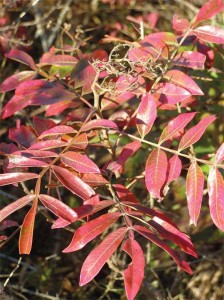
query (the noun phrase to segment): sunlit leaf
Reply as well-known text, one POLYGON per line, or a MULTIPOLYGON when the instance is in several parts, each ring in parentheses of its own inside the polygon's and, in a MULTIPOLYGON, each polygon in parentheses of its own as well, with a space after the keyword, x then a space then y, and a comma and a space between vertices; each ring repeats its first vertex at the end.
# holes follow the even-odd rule
POLYGON ((109 258, 111 257, 118 247, 124 238, 125 235, 127 231, 127 227, 120 227, 120 228, 116 230, 111 233, 89 254, 84 262, 81 270, 80 279, 80 286, 82 286, 86 284, 92 280, 100 271, 109 258))
POLYGON ((124 251, 132 258, 132 262, 128 265, 128 268, 124 270, 124 281, 126 293, 128 300, 134 300, 134 299, 140 288, 144 275, 145 260, 143 251, 137 241, 129 238, 124 243, 122 247, 123 252, 124 251))
POLYGON ((113 224, 121 215, 121 213, 119 212, 115 212, 113 213, 109 213, 102 215, 99 217, 86 223, 80 227, 78 228, 73 237, 71 242, 68 247, 63 250, 64 254, 65 253, 76 251, 83 248, 87 243, 94 239, 100 234, 113 224))
POLYGON ((40 175, 33 173, 23 173, 15 172, 17 173, 12 173, 0 174, 0 186, 2 186, 16 183, 21 182, 28 180, 30 180, 38 177, 40 175))
POLYGON ((220 172, 214 167, 210 170, 208 178, 208 186, 209 204, 211 217, 214 223, 220 230, 224 231, 224 183, 223 178, 220 172))
POLYGON ((203 196, 204 182, 204 176, 203 172, 195 160, 194 162, 192 162, 188 170, 187 176, 186 179, 186 193, 190 218, 192 222, 196 227, 197 225, 197 221, 200 213, 202 200, 203 196))

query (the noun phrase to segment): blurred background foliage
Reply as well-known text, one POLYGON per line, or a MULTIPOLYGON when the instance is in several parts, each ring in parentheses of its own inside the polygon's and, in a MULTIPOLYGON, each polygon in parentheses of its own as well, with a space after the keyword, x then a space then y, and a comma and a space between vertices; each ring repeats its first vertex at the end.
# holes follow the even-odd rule
MULTIPOLYGON (((131 41, 139 40, 140 35, 139 22, 143 20, 145 35, 151 32, 172 30, 171 22, 174 13, 191 20, 205 1, 201 0, 157 0, 146 1, 136 0, 42 0, 38 1, 18 0, 0 0, 0 81, 17 71, 23 70, 24 66, 5 59, 3 54, 13 47, 25 50, 38 62, 42 54, 47 51, 53 46, 60 48, 66 44, 81 48, 82 52, 91 52, 97 49, 103 49, 109 52, 114 47, 113 43, 102 43, 102 39, 107 35, 131 41)), ((189 220, 185 192, 185 174, 172 184, 165 201, 157 203, 150 199, 141 184, 134 185, 131 189, 143 204, 148 203, 167 213, 182 230, 190 234, 199 254, 199 259, 192 259, 190 263, 194 272, 193 277, 178 270, 175 265, 165 252, 153 245, 145 244, 144 249, 146 254, 147 264, 144 281, 141 290, 136 299, 205 300, 222 300, 224 296, 223 283, 224 247, 223 236, 212 223, 209 215, 207 194, 204 198, 204 203, 197 228, 189 224, 189 220)), ((19 268, 12 277, 4 292, 0 292, 1 299, 50 299, 83 300, 106 299, 119 300, 126 299, 121 275, 116 269, 122 270, 125 264, 123 254, 119 253, 109 262, 111 271, 106 265, 95 280, 82 288, 78 286, 79 274, 83 261, 91 249, 100 241, 99 237, 82 251, 64 255, 61 251, 69 244, 72 233, 64 230, 51 230, 51 225, 40 213, 35 223, 34 243, 31 255, 23 258, 19 268)), ((198 82, 205 94, 195 108, 201 112, 219 114, 219 121, 207 131, 206 137, 202 138, 195 148, 195 152, 200 156, 212 154, 223 141, 224 118, 222 114, 224 99, 223 71, 224 65, 222 48, 215 46, 215 61, 213 66, 203 71, 194 71, 194 76, 206 79, 198 82)), ((3 232, 11 239, 2 247, 0 255, 1 263, 1 272, 0 279, 3 284, 18 262, 18 230, 13 227, 3 232)), ((135 176, 143 162, 143 155, 147 155, 149 149, 145 149, 145 154, 137 155, 130 159, 125 170, 127 177, 135 176)), ((10 118, 1 122, 0 132, 2 141, 7 142, 7 130, 15 125, 15 118, 10 118)), ((7 190, 2 190, 1 196, 1 206, 3 206, 15 197, 19 197, 17 187, 12 187, 9 194, 7 190)), ((25 216, 26 209, 13 214, 14 219, 20 224, 25 216)), ((219 15, 212 20, 213 25, 223 25, 223 16, 219 15)), ((163 126, 162 122, 158 127, 154 126, 150 136, 157 136, 163 126)), ((65 195, 72 207, 80 205, 74 197, 65 195)), ((172 111, 167 111, 165 121, 172 116, 172 111)), ((6 101, 5 95, 1 95, 1 104, 6 101)), ((208 166, 203 166, 203 172, 208 173, 208 166)), ((164 111, 160 111, 160 117, 163 122, 164 111)))

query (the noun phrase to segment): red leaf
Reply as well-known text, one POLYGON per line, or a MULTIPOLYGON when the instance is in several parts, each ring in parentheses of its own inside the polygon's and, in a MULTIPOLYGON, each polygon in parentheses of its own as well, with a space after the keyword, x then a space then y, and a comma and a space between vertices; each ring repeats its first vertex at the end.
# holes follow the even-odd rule
POLYGON ((99 217, 86 223, 80 227, 78 228, 73 237, 71 242, 68 247, 63 250, 64 254, 65 253, 76 251, 81 249, 89 242, 94 239, 100 234, 108 228, 121 216, 121 212, 115 212, 113 213, 109 213, 102 215, 99 217))
POLYGON ((182 166, 181 160, 179 159, 178 155, 175 155, 171 157, 168 162, 168 173, 166 183, 167 185, 171 182, 175 180, 179 177, 181 172, 182 166))
POLYGON ((75 94, 65 89, 65 87, 59 83, 46 81, 41 79, 37 79, 35 80, 27 80, 23 82, 16 88, 15 95, 8 102, 5 106, 2 111, 2 118, 8 117, 12 115, 16 112, 29 105, 48 105, 66 100, 71 100, 76 98, 75 94))
POLYGON ((138 199, 135 196, 135 195, 124 186, 121 184, 113 184, 113 186, 118 196, 121 201, 127 201, 135 203, 139 203, 138 199))
POLYGON ((56 148, 58 149, 58 148, 67 146, 67 143, 60 140, 46 140, 48 141, 43 141, 36 143, 34 143, 30 148, 29 146, 29 150, 44 150, 56 148))
POLYGON ((181 139, 178 150, 181 151, 187 148, 197 142, 201 137, 205 131, 208 126, 212 123, 213 123, 216 118, 216 117, 212 115, 207 117, 206 117, 200 121, 197 125, 191 128, 185 133, 181 139))
POLYGON ((116 124, 112 121, 104 119, 99 119, 95 120, 92 120, 85 124, 81 127, 81 132, 89 131, 95 129, 99 129, 104 128, 108 129, 110 128, 118 131, 118 128, 116 124))
POLYGON ((150 131, 154 123, 157 116, 156 104, 155 99, 152 94, 148 94, 143 96, 140 104, 138 108, 138 110, 136 118, 136 124, 139 132, 142 138, 150 131))
POLYGON ((107 169, 113 172, 115 172, 121 169, 128 158, 130 158, 141 146, 141 142, 137 141, 135 141, 128 144, 123 147, 122 151, 118 157, 116 161, 111 162, 108 166, 107 169))
POLYGON ((65 110, 69 108, 73 108, 73 109, 81 105, 83 103, 79 100, 75 99, 76 100, 65 100, 58 103, 51 104, 46 110, 45 115, 46 117, 55 116, 60 114, 65 110))
POLYGON ((127 231, 127 227, 122 227, 110 233, 90 254, 89 254, 84 262, 81 270, 80 279, 80 286, 82 286, 86 284, 92 280, 100 271, 106 262, 113 254, 116 250, 122 241, 127 231))
POLYGON ((33 203, 33 204, 31 208, 26 215, 24 219, 23 223, 21 227, 19 241, 19 253, 22 254, 30 254, 30 253, 32 246, 33 238, 33 234, 35 218, 37 210, 37 206, 38 202, 37 198, 36 198, 33 203))
POLYGON ((34 71, 22 71, 7 78, 1 83, 0 88, 0 93, 1 93, 13 90, 21 83, 27 80, 29 80, 33 79, 36 75, 37 73, 34 71))
POLYGON ((33 59, 30 55, 25 52, 21 50, 15 49, 11 49, 10 52, 6 53, 5 56, 6 57, 13 60, 17 61, 24 64, 28 65, 31 69, 36 70, 37 68, 33 59))
POLYGON ((33 200, 34 200, 35 196, 36 195, 27 195, 23 197, 8 205, 1 210, 0 211, 0 222, 6 218, 10 215, 17 210, 18 210, 26 205, 33 200))
POLYGON ((85 155, 76 152, 69 151, 64 153, 61 156, 61 161, 66 165, 67 165, 72 168, 76 171, 82 173, 100 173, 100 171, 97 165, 90 159, 85 155))
POLYGON ((224 182, 221 173, 214 167, 210 170, 208 178, 208 186, 209 204, 211 217, 214 223, 220 230, 224 231, 224 182))
POLYGON ((89 185, 94 187, 95 186, 105 185, 109 183, 104 177, 100 174, 84 173, 86 174, 82 174, 81 179, 86 183, 89 185))
POLYGON ((220 162, 224 160, 224 142, 219 148, 217 151, 215 158, 216 162, 220 162))
POLYGON ((197 14, 196 19, 193 24, 193 26, 194 26, 203 21, 207 20, 211 18, 220 12, 224 9, 224 4, 223 0, 210 0, 205 4, 203 5, 197 14))
POLYGON ((61 135, 66 134, 72 133, 76 133, 76 129, 75 131, 72 127, 65 125, 59 125, 57 126, 56 126, 47 130, 42 132, 40 136, 39 135, 38 139, 42 139, 47 136, 61 135))
POLYGON ((170 81, 170 82, 182 87, 188 91, 193 95, 203 95, 203 93, 193 79, 192 79, 187 75, 181 71, 177 70, 171 70, 167 72, 164 77, 165 78, 170 81))
POLYGON ((139 290, 142 283, 142 281, 144 277, 144 273, 145 261, 144 254, 140 246, 136 240, 131 239, 127 239, 124 243, 122 247, 122 250, 129 254, 132 259, 132 263, 130 264, 129 264, 128 268, 124 270, 124 280, 126 293, 128 300, 134 300, 135 297, 139 290))
POLYGON ((39 118, 38 116, 34 116, 33 118, 33 122, 35 131, 37 134, 38 135, 39 135, 43 132, 52 128, 56 126, 56 123, 52 120, 44 118, 39 118))
POLYGON ((167 157, 165 152, 159 149, 154 149, 150 154, 148 158, 146 163, 145 176, 145 180, 147 189, 153 196, 157 198, 162 199, 161 192, 161 188, 162 188, 164 184, 166 179, 167 161, 167 157))
POLYGON ((204 176, 203 172, 196 162, 197 161, 194 161, 189 168, 188 171, 186 179, 186 193, 190 218, 192 222, 195 226, 197 226, 197 222, 200 212, 203 195, 204 181, 204 176))
POLYGON ((106 93, 103 97, 101 102, 101 106, 102 110, 105 110, 115 108, 124 103, 135 97, 135 95, 131 92, 127 91, 117 95, 112 95, 108 93, 106 93))
POLYGON ((27 148, 29 147, 35 142, 37 138, 33 131, 31 127, 22 125, 18 128, 11 128, 9 131, 9 139, 15 141, 19 146, 20 144, 23 148, 27 148))
POLYGON ((5 174, 0 174, 0 186, 2 186, 16 183, 24 181, 33 179, 38 177, 40 175, 33 173, 9 173, 5 174))
POLYGON ((206 25, 204 26, 199 27, 192 31, 193 34, 197 36, 200 40, 211 43, 224 44, 224 29, 222 29, 218 27, 206 25))
POLYGON ((160 83, 156 86, 155 95, 160 93, 159 101, 163 104, 175 104, 180 102, 191 96, 191 93, 187 90, 174 84, 170 83, 160 83))
POLYGON ((49 164, 40 160, 35 159, 17 155, 9 155, 9 163, 7 167, 9 168, 22 167, 47 167, 48 165, 49 164))
POLYGON ((15 154, 19 153, 20 155, 34 158, 40 158, 57 157, 58 155, 58 154, 52 151, 36 150, 30 150, 29 149, 25 150, 19 151, 12 153, 15 154))
POLYGON ((154 217, 153 219, 148 222, 163 238, 171 241, 178 245, 184 252, 193 256, 197 258, 198 256, 196 251, 188 235, 182 232, 175 226, 174 226, 167 222, 157 217, 154 217))
POLYGON ((73 193, 85 200, 89 199, 91 196, 95 194, 95 191, 88 185, 78 177, 74 174, 68 170, 64 168, 56 166, 52 166, 52 170, 55 175, 60 182, 68 189, 73 193))
POLYGON ((92 92, 91 88, 96 76, 96 72, 93 67, 86 59, 81 59, 77 64, 74 70, 71 75, 71 79, 70 82, 76 81, 75 82, 75 88, 83 87, 82 88, 82 95, 92 92))
POLYGON ((160 239, 149 230, 143 227, 138 225, 134 225, 133 228, 135 230, 140 234, 154 243, 166 251, 174 260, 179 267, 186 272, 190 274, 192 274, 193 273, 190 267, 187 262, 183 260, 179 253, 175 250, 169 247, 165 242, 160 239))
POLYGON ((87 134, 85 133, 81 133, 83 134, 80 134, 77 136, 73 138, 72 143, 72 147, 79 149, 83 149, 82 150, 86 149, 86 148, 88 145, 88 141, 87 134))
POLYGON ((176 55, 172 62, 176 65, 190 68, 195 69, 204 69, 204 65, 206 58, 207 57, 203 54, 199 52, 189 51, 185 51, 176 55))
POLYGON ((74 222, 77 218, 78 217, 74 210, 72 209, 67 205, 61 201, 55 198, 48 195, 40 194, 39 197, 40 201, 42 202, 44 206, 56 215, 61 218, 70 222, 74 222))
POLYGON ((172 22, 172 26, 175 31, 182 33, 189 29, 190 28, 190 24, 188 20, 187 19, 183 19, 179 18, 179 16, 175 14, 174 14, 172 22))
POLYGON ((197 112, 193 112, 191 113, 184 113, 179 115, 168 123, 168 124, 164 129, 160 137, 159 142, 161 145, 164 141, 174 138, 179 135, 179 132, 184 129, 187 124, 192 120, 196 113, 197 112))
POLYGON ((65 54, 61 55, 57 55, 47 52, 49 53, 44 53, 42 57, 41 56, 40 64, 39 62, 38 66, 52 65, 57 66, 74 66, 77 64, 78 60, 78 59, 70 55, 65 54))

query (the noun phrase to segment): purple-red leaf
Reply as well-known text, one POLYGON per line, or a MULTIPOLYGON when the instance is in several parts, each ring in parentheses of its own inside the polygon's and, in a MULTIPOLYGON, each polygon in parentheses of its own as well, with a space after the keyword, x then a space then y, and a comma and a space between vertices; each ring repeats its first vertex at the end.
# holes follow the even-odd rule
POLYGON ((143 96, 140 104, 138 108, 138 110, 136 118, 136 124, 139 132, 142 138, 150 131, 154 123, 157 116, 156 104, 155 99, 152 94, 148 94, 143 96))
POLYGON ((80 279, 80 286, 82 286, 86 284, 92 280, 100 271, 109 258, 111 257, 118 247, 122 241, 127 231, 127 227, 122 227, 110 233, 90 254, 89 254, 84 262, 81 270, 80 279))
POLYGON ((190 113, 184 113, 179 115, 168 123, 168 124, 164 129, 160 137, 159 142, 160 144, 167 140, 174 138, 179 135, 179 132, 184 129, 187 124, 193 119, 196 113, 197 112, 194 112, 190 113))
POLYGON ((138 225, 134 225, 133 228, 140 234, 154 243, 166 251, 174 260, 179 267, 186 272, 190 274, 192 274, 192 271, 190 267, 187 262, 183 260, 179 253, 175 250, 169 247, 165 242, 160 239, 149 230, 148 229, 138 225))
POLYGON ((204 176, 203 172, 195 160, 189 167, 186 179, 186 193, 188 205, 188 208, 191 221, 196 227, 197 225, 197 221, 200 213, 202 200, 203 196, 204 180, 204 176))
POLYGON ((121 201, 127 201, 135 203, 139 203, 138 199, 135 196, 135 195, 124 186, 121 184, 113 184, 113 186, 118 196, 121 201))
POLYGON ((29 80, 33 79, 36 75, 37 73, 34 71, 22 71, 7 78, 1 83, 0 88, 0 93, 1 93, 13 90, 21 83, 27 80, 29 80))
POLYGON ((197 258, 198 256, 196 251, 188 235, 182 232, 175 226, 157 217, 153 217, 153 219, 148 222, 160 235, 163 238, 171 241, 178 245, 184 252, 193 256, 197 258))
POLYGON ((185 89, 191 93, 189 94, 196 95, 203 95, 203 93, 193 79, 192 79, 187 75, 181 71, 177 70, 170 70, 165 74, 164 78, 177 85, 184 88, 185 89))
POLYGON ((126 293, 128 300, 134 300, 134 299, 140 288, 144 275, 145 260, 143 251, 137 241, 132 239, 127 239, 124 243, 122 247, 122 250, 126 252, 132 259, 132 263, 129 264, 128 268, 124 270, 124 281, 126 293))
POLYGON ((208 178, 208 186, 209 204, 211 217, 214 223, 220 230, 224 231, 224 181, 222 176, 220 172, 214 167, 210 170, 208 178))
POLYGON ((195 69, 203 69, 206 58, 207 57, 203 54, 199 52, 189 51, 185 51, 176 55, 172 62, 176 65, 190 68, 195 69))
POLYGON ((11 128, 9 131, 9 139, 14 141, 19 145, 25 148, 27 148, 31 146, 36 140, 37 137, 36 136, 31 127, 22 125, 18 128, 11 128))
POLYGON ((47 167, 48 165, 48 163, 44 162, 43 161, 31 158, 28 158, 24 156, 16 155, 12 155, 12 154, 8 156, 9 160, 9 163, 7 167, 9 168, 22 167, 47 167))
POLYGON ((73 193, 77 195, 83 199, 83 200, 87 200, 88 199, 93 195, 95 194, 95 191, 88 185, 78 177, 70 171, 64 168, 56 166, 52 166, 52 170, 55 175, 60 182, 68 189, 73 193))
POLYGON ((109 129, 113 129, 118 131, 118 128, 116 124, 112 121, 104 119, 98 119, 96 120, 92 120, 90 121, 86 124, 81 127, 81 132, 84 132, 96 129, 100 129, 102 128, 109 129))
POLYGON ((219 148, 217 151, 216 156, 215 154, 215 158, 216 162, 220 162, 224 160, 224 142, 219 148))
POLYGON ((37 210, 37 206, 38 202, 37 197, 34 201, 32 206, 26 215, 24 219, 23 223, 21 227, 19 241, 19 253, 22 254, 30 254, 30 253, 32 246, 33 238, 33 234, 35 218, 37 210))
POLYGON ((108 169, 113 172, 115 172, 121 169, 128 158, 130 158, 141 146, 141 142, 137 141, 135 141, 130 143, 126 145, 125 145, 117 159, 117 160, 110 163, 107 168, 108 169))
POLYGON ((161 190, 164 184, 166 179, 167 164, 167 157, 165 152, 160 149, 154 149, 150 154, 148 158, 146 163, 145 174, 145 181, 147 189, 153 196, 157 198, 162 199, 161 190))
POLYGON ((214 16, 220 12, 224 10, 224 4, 223 0, 209 0, 208 2, 203 5, 197 14, 196 19, 193 23, 193 26, 195 26, 199 23, 206 20, 210 19, 214 16))
POLYGON ((76 251, 83 248, 87 243, 94 239, 100 234, 108 228, 121 216, 121 212, 116 212, 112 213, 108 213, 86 223, 79 228, 78 228, 73 237, 71 242, 68 247, 63 250, 64 253, 73 252, 71 251, 76 251))
POLYGON ((61 161, 66 165, 67 165, 72 168, 76 171, 82 173, 100 173, 100 171, 97 165, 90 159, 85 155, 76 152, 69 151, 64 153, 61 156, 61 161))
POLYGON ((6 53, 5 56, 6 57, 13 60, 17 61, 24 64, 28 65, 31 69, 36 70, 37 68, 33 59, 30 55, 23 51, 18 49, 11 49, 10 52, 6 53))
POLYGON ((202 40, 206 42, 220 44, 224 44, 224 29, 222 29, 218 27, 206 25, 204 26, 199 27, 192 31, 193 34, 197 36, 200 40, 202 40))
POLYGON ((190 24, 188 20, 187 19, 183 19, 179 18, 179 16, 175 14, 173 17, 172 24, 173 29, 176 31, 181 33, 184 32, 190 28, 190 24))
POLYGON ((159 101, 163 104, 175 104, 180 102, 191 96, 191 93, 186 89, 171 83, 160 83, 156 86, 155 95, 160 93, 159 101))
POLYGON ((0 174, 0 186, 2 186, 16 183, 24 181, 33 179, 38 177, 40 175, 33 173, 19 173, 18 172, 14 173, 0 174))
POLYGON ((216 118, 214 115, 213 115, 206 117, 200 121, 197 125, 191 128, 185 133, 181 139, 178 150, 181 151, 189 147, 198 141, 201 137, 205 131, 208 126, 212 123, 213 123, 216 118))
POLYGON ((76 212, 67 205, 61 201, 51 196, 43 194, 40 194, 39 197, 40 201, 44 204, 43 205, 57 216, 64 219, 70 222, 72 222, 76 220, 77 219, 77 215, 76 212))
POLYGON ((5 207, 1 210, 0 211, 0 222, 6 218, 14 212, 18 210, 26 205, 30 202, 35 198, 35 195, 27 195, 19 199, 14 202, 11 203, 5 207))
POLYGON ((65 134, 76 133, 76 129, 75 131, 72 127, 65 125, 60 125, 56 126, 47 130, 42 132, 40 136, 37 138, 42 139, 47 136, 61 135, 65 134))
POLYGON ((73 56, 65 54, 61 55, 56 55, 48 52, 48 53, 43 54, 43 56, 42 56, 39 64, 37 65, 40 66, 48 65, 61 66, 74 66, 77 64, 78 60, 73 56))
POLYGON ((174 180, 176 180, 179 176, 181 172, 182 166, 181 160, 179 159, 178 155, 175 155, 171 157, 168 162, 168 170, 167 168, 168 173, 167 177, 166 182, 167 185, 174 180))
POLYGON ((109 183, 101 174, 86 173, 81 175, 81 179, 89 185, 95 187, 93 186, 97 186, 104 185, 104 186, 109 183))
POLYGON ((56 124, 53 120, 44 118, 41 118, 37 116, 34 116, 33 119, 34 128, 37 135, 39 135, 43 132, 52 128, 56 126, 56 124))
POLYGON ((48 141, 43 141, 36 143, 34 143, 30 148, 29 146, 29 150, 46 150, 55 148, 59 149, 58 148, 67 146, 67 143, 60 140, 46 140, 48 141))

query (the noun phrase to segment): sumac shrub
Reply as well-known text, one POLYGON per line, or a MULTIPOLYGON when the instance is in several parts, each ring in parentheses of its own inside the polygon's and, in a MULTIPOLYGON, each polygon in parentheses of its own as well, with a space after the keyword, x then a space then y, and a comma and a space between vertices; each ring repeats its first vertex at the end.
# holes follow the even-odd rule
POLYGON ((204 5, 192 21, 174 16, 172 22, 173 32, 155 32, 145 36, 143 27, 141 39, 136 41, 126 41, 113 36, 107 36, 103 41, 117 43, 109 54, 103 50, 97 50, 87 54, 76 47, 66 45, 60 49, 52 47, 49 52, 43 54, 38 64, 29 54, 15 47, 5 54, 6 58, 26 65, 26 69, 10 76, 0 84, 0 93, 15 91, 2 110, 2 119, 17 117, 16 128, 9 128, 8 137, 9 142, 0 144, 0 152, 3 157, 0 185, 22 186, 26 194, 2 208, 0 212, 0 221, 8 220, 8 226, 15 226, 12 214, 25 206, 30 206, 20 227, 19 246, 19 254, 29 254, 32 248, 34 226, 38 213, 44 212, 52 222, 52 229, 71 228, 79 220, 83 221, 76 229, 69 245, 64 245, 64 253, 76 252, 103 233, 102 240, 89 254, 82 265, 80 277, 80 286, 87 284, 97 275, 105 264, 116 251, 125 251, 131 261, 123 270, 124 282, 127 298, 134 299, 140 288, 144 276, 145 260, 141 244, 143 238, 165 250, 183 271, 192 274, 192 269, 180 252, 170 246, 170 242, 179 247, 181 251, 197 258, 197 252, 188 235, 178 229, 177 225, 163 212, 153 208, 152 201, 164 202, 172 189, 172 182, 178 179, 181 174, 186 177, 186 197, 190 222, 197 227, 203 196, 208 197, 211 219, 219 230, 224 230, 224 184, 222 174, 224 155, 224 144, 220 145, 215 152, 202 155, 195 148, 195 144, 200 145, 200 140, 209 125, 215 123, 219 117, 204 111, 200 99, 205 95, 196 72, 211 68, 213 62, 210 54, 220 50, 224 42, 224 29, 207 24, 209 20, 224 9, 223 0, 211 0, 204 5), (61 194, 62 189, 74 194, 81 204, 71 208, 61 194), (28 110, 29 121, 20 124, 18 112, 28 110), (33 106, 42 106, 42 113, 32 115, 33 106), (202 166, 208 166, 209 170, 205 173, 202 166), (136 192, 134 186, 138 186, 139 196, 136 192))

